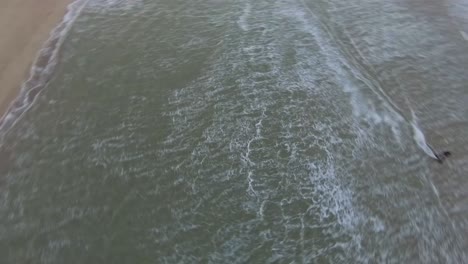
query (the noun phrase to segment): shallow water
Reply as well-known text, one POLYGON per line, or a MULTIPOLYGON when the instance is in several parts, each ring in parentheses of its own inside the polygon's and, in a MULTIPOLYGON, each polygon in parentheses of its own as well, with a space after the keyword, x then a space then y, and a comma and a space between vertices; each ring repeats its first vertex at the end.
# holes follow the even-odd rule
POLYGON ((407 263, 463 263, 467 261, 468 159, 468 103, 468 43, 466 39, 468 6, 467 1, 379 1, 259 0, 137 1, 89 0, 62 45, 56 71, 30 107, 11 128, 2 130, 0 152, 0 258, 6 263, 407 263), (439 150, 452 150, 453 156, 443 165, 434 162, 424 151, 426 141, 439 150))

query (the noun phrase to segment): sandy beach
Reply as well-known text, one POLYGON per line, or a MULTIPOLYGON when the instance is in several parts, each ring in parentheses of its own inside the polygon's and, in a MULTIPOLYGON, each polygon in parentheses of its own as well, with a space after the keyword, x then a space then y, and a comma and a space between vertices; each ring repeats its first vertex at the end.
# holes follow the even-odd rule
POLYGON ((27 77, 32 63, 43 44, 48 38, 50 33, 53 29, 62 19, 66 11, 66 7, 73 0, 1 0, 0 5, 0 45, 0 116, 2 116, 12 101, 17 96, 22 83, 27 77))

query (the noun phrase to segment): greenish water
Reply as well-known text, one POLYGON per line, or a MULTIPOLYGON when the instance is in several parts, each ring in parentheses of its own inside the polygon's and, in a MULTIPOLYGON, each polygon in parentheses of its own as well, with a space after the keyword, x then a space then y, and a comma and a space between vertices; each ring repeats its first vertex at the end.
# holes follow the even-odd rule
POLYGON ((468 27, 466 1, 379 1, 259 0, 133 1, 89 0, 65 38, 54 74, 30 107, 13 125, 0 131, 0 263, 465 263, 468 259, 467 223, 468 121, 468 42, 465 38, 468 27), (441 166, 420 149, 425 141, 417 131, 422 131, 427 142, 441 150, 450 149, 454 154, 441 166))

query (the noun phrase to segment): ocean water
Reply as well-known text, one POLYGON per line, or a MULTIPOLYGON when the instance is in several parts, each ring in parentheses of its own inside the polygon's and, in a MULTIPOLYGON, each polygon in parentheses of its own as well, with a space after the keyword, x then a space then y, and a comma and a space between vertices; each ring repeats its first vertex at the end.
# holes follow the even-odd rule
POLYGON ((0 126, 0 263, 468 263, 468 73, 468 2, 464 0, 433 1, 317 0, 194 0, 92 0, 75 2, 64 23, 56 29, 23 89, 23 93, 0 126), (450 150, 453 154, 443 165, 432 160, 427 144, 438 150, 450 150))

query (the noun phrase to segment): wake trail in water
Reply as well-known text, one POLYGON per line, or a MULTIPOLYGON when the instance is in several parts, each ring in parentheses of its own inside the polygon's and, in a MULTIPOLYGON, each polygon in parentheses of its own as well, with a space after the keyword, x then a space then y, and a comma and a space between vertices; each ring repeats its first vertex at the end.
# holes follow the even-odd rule
MULTIPOLYGON (((358 48, 353 39, 348 36, 352 46, 358 55, 359 59, 349 51, 346 45, 343 44, 330 27, 311 10, 304 0, 300 0, 300 3, 304 6, 308 13, 312 15, 320 24, 323 30, 328 37, 336 43, 342 53, 342 56, 348 59, 350 63, 342 62, 347 65, 353 74, 360 80, 366 84, 370 89, 390 112, 396 118, 395 122, 405 121, 412 126, 413 134, 413 138, 416 144, 429 156, 433 158, 436 158, 434 153, 428 145, 423 132, 417 124, 417 119, 409 103, 408 106, 411 112, 411 119, 405 114, 404 110, 399 107, 385 91, 381 86, 378 80, 372 77, 374 75, 367 73, 366 67, 372 68, 358 48)), ((375 109, 371 109, 375 115, 379 115, 375 109)), ((379 119, 388 119, 387 116, 379 119)), ((462 31, 462 36, 466 39, 464 35, 462 31)))
POLYGON ((432 158, 437 159, 434 152, 429 146, 425 138, 425 136, 421 129, 418 125, 417 120, 417 118, 413 110, 410 108, 412 119, 410 122, 411 125, 413 130, 413 136, 414 140, 417 144, 426 154, 432 158))

